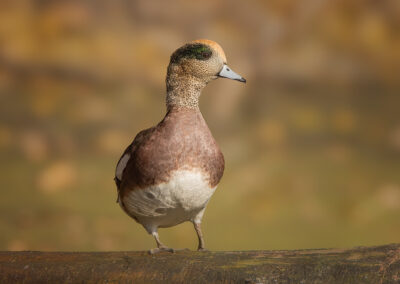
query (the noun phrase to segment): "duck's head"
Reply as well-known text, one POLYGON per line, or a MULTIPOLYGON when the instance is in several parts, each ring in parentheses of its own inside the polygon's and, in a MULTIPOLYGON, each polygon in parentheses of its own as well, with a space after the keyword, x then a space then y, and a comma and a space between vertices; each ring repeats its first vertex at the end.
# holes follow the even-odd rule
POLYGON ((207 83, 214 79, 221 77, 236 80, 242 82, 247 82, 244 78, 233 71, 227 64, 225 53, 219 44, 213 41, 205 39, 198 40, 195 40, 184 45, 177 49, 172 55, 168 69, 168 73, 176 73, 182 76, 192 76, 201 81, 207 83))
POLYGON ((166 83, 167 85, 167 105, 177 104, 186 106, 191 105, 197 105, 201 90, 209 82, 220 77, 236 80, 242 82, 247 82, 244 78, 233 71, 227 64, 225 53, 219 44, 210 40, 202 39, 190 42, 180 47, 172 54, 168 68, 166 83))

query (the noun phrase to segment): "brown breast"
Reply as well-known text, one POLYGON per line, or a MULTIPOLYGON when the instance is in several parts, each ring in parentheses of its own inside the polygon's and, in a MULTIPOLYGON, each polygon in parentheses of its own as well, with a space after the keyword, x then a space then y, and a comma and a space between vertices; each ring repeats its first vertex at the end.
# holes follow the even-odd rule
POLYGON ((208 178, 209 183, 211 187, 215 187, 219 182, 223 174, 224 168, 224 157, 206 124, 199 110, 187 109, 174 109, 169 111, 163 120, 156 126, 141 132, 137 136, 134 141, 131 148, 131 157, 124 171, 120 189, 121 195, 130 190, 144 188, 151 185, 167 182, 172 172, 178 169, 188 169, 197 168, 202 170, 208 178))

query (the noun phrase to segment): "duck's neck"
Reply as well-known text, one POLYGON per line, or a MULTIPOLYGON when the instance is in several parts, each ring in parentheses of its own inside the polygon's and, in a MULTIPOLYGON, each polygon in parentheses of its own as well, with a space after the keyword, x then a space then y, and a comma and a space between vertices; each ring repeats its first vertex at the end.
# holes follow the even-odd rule
POLYGON ((196 111, 199 107, 199 100, 201 93, 202 89, 205 87, 206 83, 202 82, 198 79, 192 76, 173 73, 168 72, 167 79, 166 78, 167 93, 166 100, 167 110, 178 108, 195 109, 196 111))

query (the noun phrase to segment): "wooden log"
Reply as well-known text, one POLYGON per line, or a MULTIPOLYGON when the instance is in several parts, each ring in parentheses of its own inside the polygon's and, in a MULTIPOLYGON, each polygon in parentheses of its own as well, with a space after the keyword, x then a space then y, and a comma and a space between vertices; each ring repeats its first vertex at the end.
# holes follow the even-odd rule
POLYGON ((245 251, 223 252, 204 252, 182 251, 172 253, 164 252, 154 255, 150 255, 146 252, 36 252, 32 251, 18 252, 0 252, 0 283, 142 283, 164 282, 169 283, 323 283, 400 283, 400 243, 375 247, 360 247, 349 249, 325 249, 282 251, 245 251))

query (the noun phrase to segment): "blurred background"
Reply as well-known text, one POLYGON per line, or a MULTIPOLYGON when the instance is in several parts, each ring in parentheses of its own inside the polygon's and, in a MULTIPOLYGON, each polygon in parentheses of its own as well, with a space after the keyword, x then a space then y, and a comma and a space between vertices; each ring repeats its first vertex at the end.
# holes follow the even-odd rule
MULTIPOLYGON (((115 166, 121 154, 139 131, 155 124, 163 118, 165 111, 165 76, 170 54, 185 42, 199 38, 215 39, 224 48, 230 67, 247 79, 247 84, 222 79, 211 83, 204 91, 201 100, 202 113, 226 157, 226 169, 222 182, 208 206, 202 223, 207 247, 212 250, 287 249, 373 245, 400 242, 400 1, 316 0, 183 1, 107 0, 63 1, 52 0, 21 1, 1 0, 0 8, 0 250, 145 250, 155 246, 153 238, 123 212, 115 202, 117 195, 113 180, 115 166)), ((197 239, 191 223, 160 230, 162 242, 176 248, 197 248, 197 239)))

